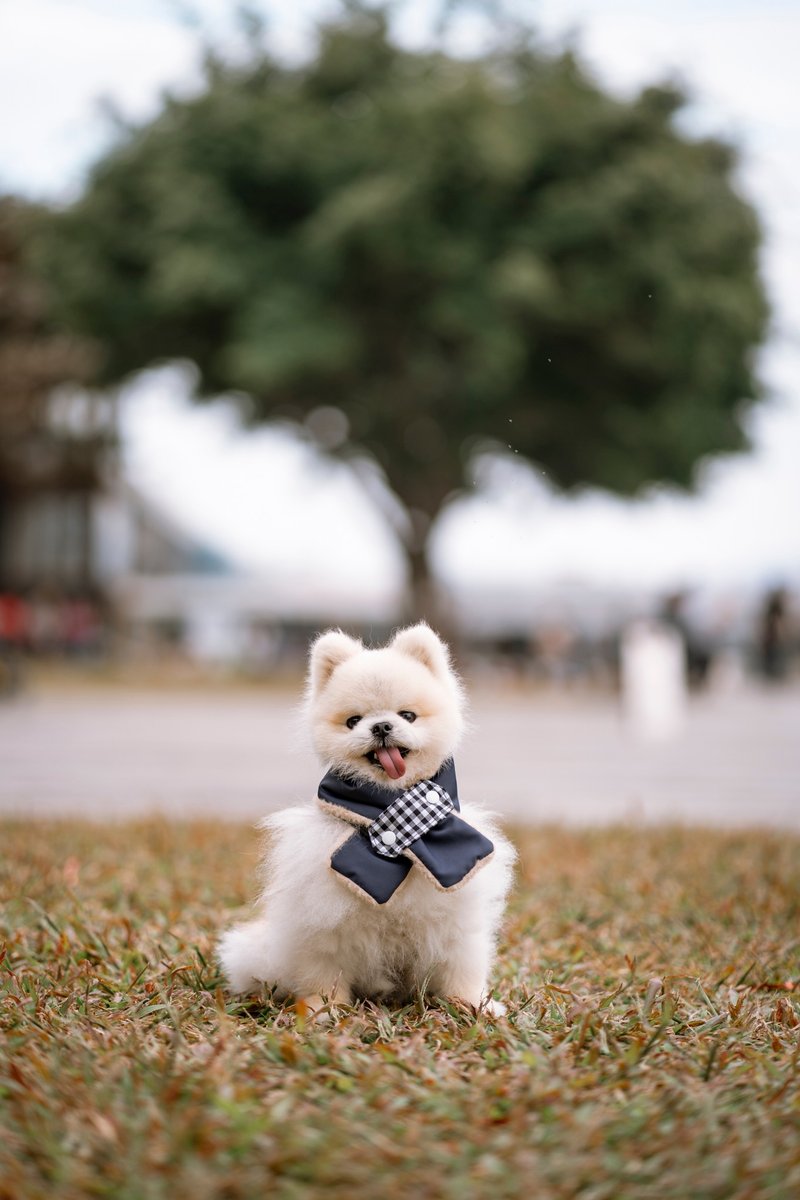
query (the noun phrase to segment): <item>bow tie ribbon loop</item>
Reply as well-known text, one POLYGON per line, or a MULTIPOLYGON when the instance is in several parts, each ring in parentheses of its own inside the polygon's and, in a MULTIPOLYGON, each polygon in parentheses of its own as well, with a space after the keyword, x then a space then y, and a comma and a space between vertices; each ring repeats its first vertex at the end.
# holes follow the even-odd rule
POLYGON ((388 903, 413 871, 425 875, 440 891, 456 890, 492 857, 494 847, 490 840, 459 816, 460 807, 455 769, 452 760, 447 760, 432 779, 422 780, 399 795, 377 785, 349 780, 330 771, 320 783, 318 798, 322 807, 357 829, 331 855, 330 866, 339 877, 362 896, 380 905, 388 903))

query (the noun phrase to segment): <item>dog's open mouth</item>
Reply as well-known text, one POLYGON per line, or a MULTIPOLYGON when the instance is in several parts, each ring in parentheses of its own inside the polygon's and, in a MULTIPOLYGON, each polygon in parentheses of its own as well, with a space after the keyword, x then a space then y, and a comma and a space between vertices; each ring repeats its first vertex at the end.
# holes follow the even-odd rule
POLYGON ((372 765, 381 767, 388 776, 393 779, 399 779, 404 775, 406 769, 404 759, 410 753, 408 749, 397 746, 380 746, 368 752, 365 756, 372 765))

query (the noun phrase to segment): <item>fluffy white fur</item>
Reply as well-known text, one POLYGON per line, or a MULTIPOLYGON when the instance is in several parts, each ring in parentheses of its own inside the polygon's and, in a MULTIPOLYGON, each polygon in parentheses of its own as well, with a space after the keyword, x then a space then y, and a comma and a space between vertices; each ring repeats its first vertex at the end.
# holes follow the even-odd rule
MULTIPOLYGON (((490 837, 496 847, 491 859, 457 888, 443 893, 417 867, 387 904, 379 907, 349 888, 330 867, 331 854, 351 834, 353 828, 314 802, 277 813, 261 824, 270 836, 263 866, 264 888, 255 919, 227 931, 220 943, 220 958, 231 989, 243 993, 262 983, 273 986, 279 996, 294 995, 316 1008, 323 998, 346 1003, 357 997, 379 999, 408 996, 420 988, 473 1005, 489 1004, 487 990, 497 931, 511 879, 514 851, 490 815, 474 807, 462 806, 462 817, 490 837)), ((444 643, 424 624, 400 631, 386 648, 371 650, 339 631, 328 631, 315 641, 310 657, 306 707, 314 744, 326 768, 400 790, 431 776, 455 750, 463 729, 463 694, 444 643), (376 743, 371 727, 379 722, 392 725, 389 743, 403 749, 406 774, 392 781, 377 762, 366 757, 376 743), (346 721, 361 717, 351 730, 346 721)))

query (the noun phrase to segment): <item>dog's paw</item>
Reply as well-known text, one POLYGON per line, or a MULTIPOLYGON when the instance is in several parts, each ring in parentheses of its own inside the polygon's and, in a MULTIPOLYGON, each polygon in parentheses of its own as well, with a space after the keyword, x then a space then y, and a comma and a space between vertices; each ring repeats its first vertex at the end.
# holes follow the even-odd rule
POLYGON ((320 994, 310 994, 296 999, 294 1006, 295 1014, 302 1019, 318 1025, 329 1025, 334 1023, 336 1019, 336 1010, 339 1005, 349 1005, 350 1000, 340 992, 328 998, 320 994))
POLYGON ((332 1025, 334 1019, 331 1007, 322 996, 316 995, 309 996, 300 998, 295 1002, 294 1009, 297 1017, 303 1021, 322 1026, 332 1025))
POLYGON ((484 1000, 480 1007, 480 1011, 492 1018, 499 1018, 507 1015, 507 1006, 502 1002, 489 997, 484 1000))

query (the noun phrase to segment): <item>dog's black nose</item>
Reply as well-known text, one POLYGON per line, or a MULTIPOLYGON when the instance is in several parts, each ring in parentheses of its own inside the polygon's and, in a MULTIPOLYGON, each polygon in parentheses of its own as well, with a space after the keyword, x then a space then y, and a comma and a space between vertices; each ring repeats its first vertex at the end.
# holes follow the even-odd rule
POLYGON ((392 732, 393 726, 391 722, 385 721, 383 722, 378 722, 371 727, 371 731, 374 737, 379 738, 383 738, 387 736, 392 732))

